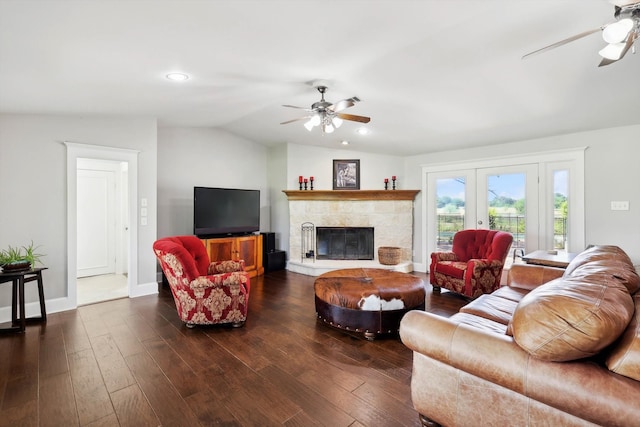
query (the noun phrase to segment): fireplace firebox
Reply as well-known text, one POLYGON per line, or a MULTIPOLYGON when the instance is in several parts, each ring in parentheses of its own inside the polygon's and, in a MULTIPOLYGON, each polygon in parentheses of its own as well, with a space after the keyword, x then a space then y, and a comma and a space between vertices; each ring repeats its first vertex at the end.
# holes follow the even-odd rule
POLYGON ((345 260, 374 260, 374 227, 316 227, 316 259, 345 260))

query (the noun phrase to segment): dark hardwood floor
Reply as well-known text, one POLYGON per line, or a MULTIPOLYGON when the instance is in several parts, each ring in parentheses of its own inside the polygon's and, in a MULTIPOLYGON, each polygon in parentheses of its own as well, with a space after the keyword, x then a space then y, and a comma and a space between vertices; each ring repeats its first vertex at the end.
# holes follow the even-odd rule
MULTIPOLYGON (((178 319, 170 292, 165 287, 158 295, 110 301, 50 315, 45 325, 28 325, 26 333, 0 336, 0 426, 195 426, 204 425, 245 426, 419 426, 418 416, 411 405, 410 388, 412 354, 396 336, 369 342, 360 335, 343 333, 316 321, 312 277, 280 270, 251 280, 249 318, 244 328, 210 327, 187 329, 178 319)), ((428 284, 426 310, 445 316, 455 313, 467 301, 447 292, 433 295, 428 284)), ((427 276, 416 272, 427 283, 427 276)))

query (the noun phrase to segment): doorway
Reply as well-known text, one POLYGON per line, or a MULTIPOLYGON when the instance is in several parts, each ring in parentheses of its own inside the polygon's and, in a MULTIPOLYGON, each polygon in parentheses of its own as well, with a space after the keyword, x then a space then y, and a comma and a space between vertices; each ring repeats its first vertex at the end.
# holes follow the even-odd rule
POLYGON ((537 185, 538 181, 537 165, 521 165, 459 170, 428 174, 428 186, 430 193, 435 195, 435 211, 429 211, 428 224, 432 224, 432 232, 435 236, 435 251, 449 251, 452 247, 453 235, 459 230, 472 228, 498 230, 509 232, 513 237, 513 242, 507 259, 512 261, 514 252, 519 253, 530 252, 537 248, 538 236, 538 221, 537 217, 538 197, 537 185))
MULTIPOLYGON (((122 224, 128 228, 123 236, 120 245, 116 245, 116 253, 119 246, 123 251, 115 255, 116 272, 126 277, 126 296, 132 295, 133 286, 137 285, 137 224, 136 220, 137 202, 138 151, 126 149, 65 142, 67 149, 67 292, 68 305, 72 308, 78 307, 78 204, 83 200, 78 198, 78 163, 80 159, 92 159, 93 161, 110 162, 122 165, 126 164, 126 171, 121 171, 126 177, 121 185, 127 189, 120 192, 120 209, 116 210, 116 216, 119 211, 122 216, 122 224)), ((116 233, 116 237, 122 233, 116 233)))
POLYGON ((128 296, 127 279, 127 259, 128 225, 127 210, 128 162, 79 158, 77 164, 77 300, 79 306, 128 296))

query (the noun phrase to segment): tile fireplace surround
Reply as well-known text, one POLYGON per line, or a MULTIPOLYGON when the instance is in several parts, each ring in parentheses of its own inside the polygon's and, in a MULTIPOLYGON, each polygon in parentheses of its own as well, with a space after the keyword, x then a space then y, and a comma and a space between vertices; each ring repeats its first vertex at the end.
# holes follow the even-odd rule
POLYGON ((316 276, 325 272, 341 268, 360 267, 371 267, 384 268, 407 272, 413 271, 412 259, 413 247, 413 203, 418 190, 283 190, 289 199, 290 233, 288 270, 308 275, 316 276), (306 222, 310 222, 316 227, 374 227, 374 247, 375 261, 330 260, 322 260, 302 259, 301 234, 301 225, 306 222), (389 246, 400 247, 402 251, 402 262, 395 266, 380 265, 376 257, 379 246, 389 246))

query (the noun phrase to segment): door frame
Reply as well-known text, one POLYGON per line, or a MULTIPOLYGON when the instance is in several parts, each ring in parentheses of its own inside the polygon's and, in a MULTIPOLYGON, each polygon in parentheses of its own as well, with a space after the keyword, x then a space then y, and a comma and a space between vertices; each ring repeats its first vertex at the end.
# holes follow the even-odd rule
MULTIPOLYGON (((521 153, 517 155, 512 155, 437 164, 422 165, 422 192, 424 196, 422 200, 422 232, 421 241, 424 248, 419 265, 424 269, 418 271, 428 271, 430 254, 435 246, 432 236, 429 241, 428 209, 434 206, 434 201, 430 202, 433 190, 428 188, 428 177, 430 173, 450 172, 458 170, 478 169, 529 164, 538 164, 539 175, 538 198, 539 202, 538 211, 538 217, 541 221, 545 216, 545 210, 548 206, 546 194, 550 185, 548 181, 553 178, 549 176, 547 165, 551 163, 563 162, 570 171, 570 177, 569 193, 571 198, 571 206, 569 212, 569 221, 571 225, 572 235, 571 241, 567 248, 568 252, 581 252, 585 247, 586 234, 585 225, 585 186, 584 179, 585 173, 584 166, 585 146, 570 149, 528 153, 521 153)), ((538 244, 542 248, 548 238, 546 231, 540 231, 538 244)))
POLYGON ((138 171, 138 150, 76 143, 64 141, 67 148, 67 297, 72 308, 77 307, 77 280, 76 276, 77 268, 77 159, 82 158, 128 162, 128 193, 129 243, 127 284, 128 290, 128 295, 132 296, 132 287, 138 283, 138 227, 137 223, 138 171))

